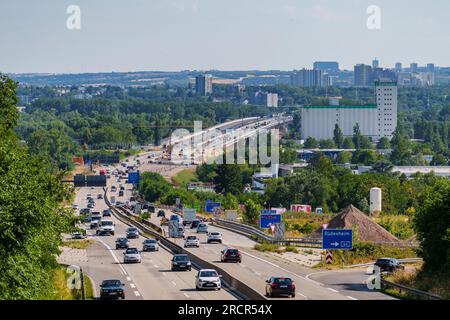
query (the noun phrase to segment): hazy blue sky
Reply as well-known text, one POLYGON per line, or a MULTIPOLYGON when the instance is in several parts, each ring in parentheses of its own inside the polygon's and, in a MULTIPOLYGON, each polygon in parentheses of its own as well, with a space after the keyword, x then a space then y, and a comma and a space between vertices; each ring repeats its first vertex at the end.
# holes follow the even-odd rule
POLYGON ((275 69, 288 70, 311 66, 315 60, 335 60, 340 62, 342 67, 351 68, 357 63, 370 63, 374 57, 378 57, 382 66, 391 67, 397 60, 407 64, 415 61, 422 65, 430 61, 442 66, 450 66, 450 0, 163 0, 0 0, 0 71, 21 73, 30 72, 83 72, 116 71, 210 69, 232 70, 245 69, 275 69), (81 7, 81 30, 67 30, 66 25, 66 9, 71 3, 81 7), (369 30, 366 26, 366 8, 373 3, 381 8, 381 30, 369 30))

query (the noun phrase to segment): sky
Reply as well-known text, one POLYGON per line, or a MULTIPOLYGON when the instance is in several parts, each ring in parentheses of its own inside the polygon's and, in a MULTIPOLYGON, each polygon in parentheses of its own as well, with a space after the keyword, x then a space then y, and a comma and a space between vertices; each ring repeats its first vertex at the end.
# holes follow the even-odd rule
POLYGON ((370 64, 375 57, 379 59, 382 67, 392 67, 397 62, 401 62, 406 66, 413 61, 422 65, 432 62, 439 66, 450 66, 450 1, 444 0, 218 0, 0 0, 0 72, 17 73, 66 73, 147 71, 212 70, 289 70, 312 67, 313 61, 338 61, 342 69, 353 69, 353 65, 360 63, 370 64), (68 5, 78 5, 81 11, 81 30, 71 30, 67 28, 66 22, 70 15, 66 12, 68 5), (367 9, 371 4, 380 7, 380 29, 371 30, 367 26, 368 14, 367 9))

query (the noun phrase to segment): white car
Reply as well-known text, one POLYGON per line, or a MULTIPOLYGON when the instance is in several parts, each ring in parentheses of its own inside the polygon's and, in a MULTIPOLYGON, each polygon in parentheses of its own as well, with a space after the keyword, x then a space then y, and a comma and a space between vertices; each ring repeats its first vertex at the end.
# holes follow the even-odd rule
POLYGON ((199 247, 200 243, 199 239, 195 236, 188 236, 186 239, 184 246, 185 248, 190 247, 199 247))
POLYGON ((218 232, 209 232, 208 235, 207 239, 207 243, 218 242, 218 243, 222 243, 222 234, 218 232))
POLYGON ((102 220, 99 222, 99 226, 96 232, 96 234, 101 236, 102 235, 107 234, 114 235, 115 233, 115 226, 113 221, 109 220, 102 220))
POLYGON ((221 288, 221 278, 222 276, 218 274, 216 270, 212 269, 201 269, 198 273, 195 278, 195 282, 196 288, 197 290, 208 289, 220 290, 221 288))
POLYGON ((139 250, 136 248, 128 248, 124 253, 124 263, 141 263, 141 256, 139 250))

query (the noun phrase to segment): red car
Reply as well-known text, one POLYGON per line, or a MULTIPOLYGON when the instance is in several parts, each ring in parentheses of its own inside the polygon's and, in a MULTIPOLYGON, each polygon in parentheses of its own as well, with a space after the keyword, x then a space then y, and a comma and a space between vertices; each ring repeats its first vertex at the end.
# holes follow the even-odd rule
POLYGON ((241 254, 238 249, 232 248, 225 248, 221 253, 221 262, 227 262, 229 261, 242 263, 242 260, 241 254))

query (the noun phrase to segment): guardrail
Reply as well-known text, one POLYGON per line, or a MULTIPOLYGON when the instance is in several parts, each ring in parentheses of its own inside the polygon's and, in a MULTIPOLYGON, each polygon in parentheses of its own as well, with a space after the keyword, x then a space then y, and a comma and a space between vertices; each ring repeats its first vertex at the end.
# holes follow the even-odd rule
POLYGON ((282 240, 276 240, 271 236, 256 228, 252 226, 247 225, 231 221, 219 218, 215 218, 214 221, 216 225, 232 231, 263 242, 267 242, 281 244, 289 245, 294 244, 300 247, 307 247, 322 248, 322 241, 319 239, 293 238, 286 238, 282 240))
MULTIPOLYGON (((282 245, 295 245, 301 247, 322 248, 322 240, 315 238, 285 238, 282 240, 278 240, 267 234, 255 227, 248 225, 224 219, 218 218, 213 218, 217 226, 221 227, 257 240, 258 241, 266 242, 275 243, 282 245)), ((407 242, 385 242, 380 241, 376 242, 370 242, 370 243, 382 245, 388 245, 398 247, 417 247, 419 243, 407 242)))
POLYGON ((105 194, 104 199, 106 203, 113 211, 119 219, 138 228, 143 232, 155 238, 165 247, 176 254, 188 254, 194 264, 206 269, 214 269, 218 271, 218 273, 222 275, 222 279, 233 292, 245 300, 266 300, 265 296, 234 277, 227 272, 216 265, 201 258, 186 250, 182 247, 171 241, 156 231, 151 229, 155 225, 148 221, 141 223, 135 220, 137 216, 130 212, 124 208, 117 208, 111 205, 107 196, 107 188, 103 188, 105 194))
POLYGON ((422 298, 426 298, 428 300, 445 300, 443 297, 416 289, 412 288, 402 285, 398 284, 382 279, 381 278, 381 283, 384 287, 388 287, 396 289, 400 291, 400 293, 403 291, 407 292, 411 294, 422 298))
MULTIPOLYGON (((399 262, 404 263, 413 263, 418 262, 424 260, 421 258, 407 258, 403 259, 397 259, 399 262)), ((375 261, 374 262, 361 264, 353 264, 355 265, 344 266, 344 268, 353 268, 362 267, 366 267, 374 265, 375 261)))

